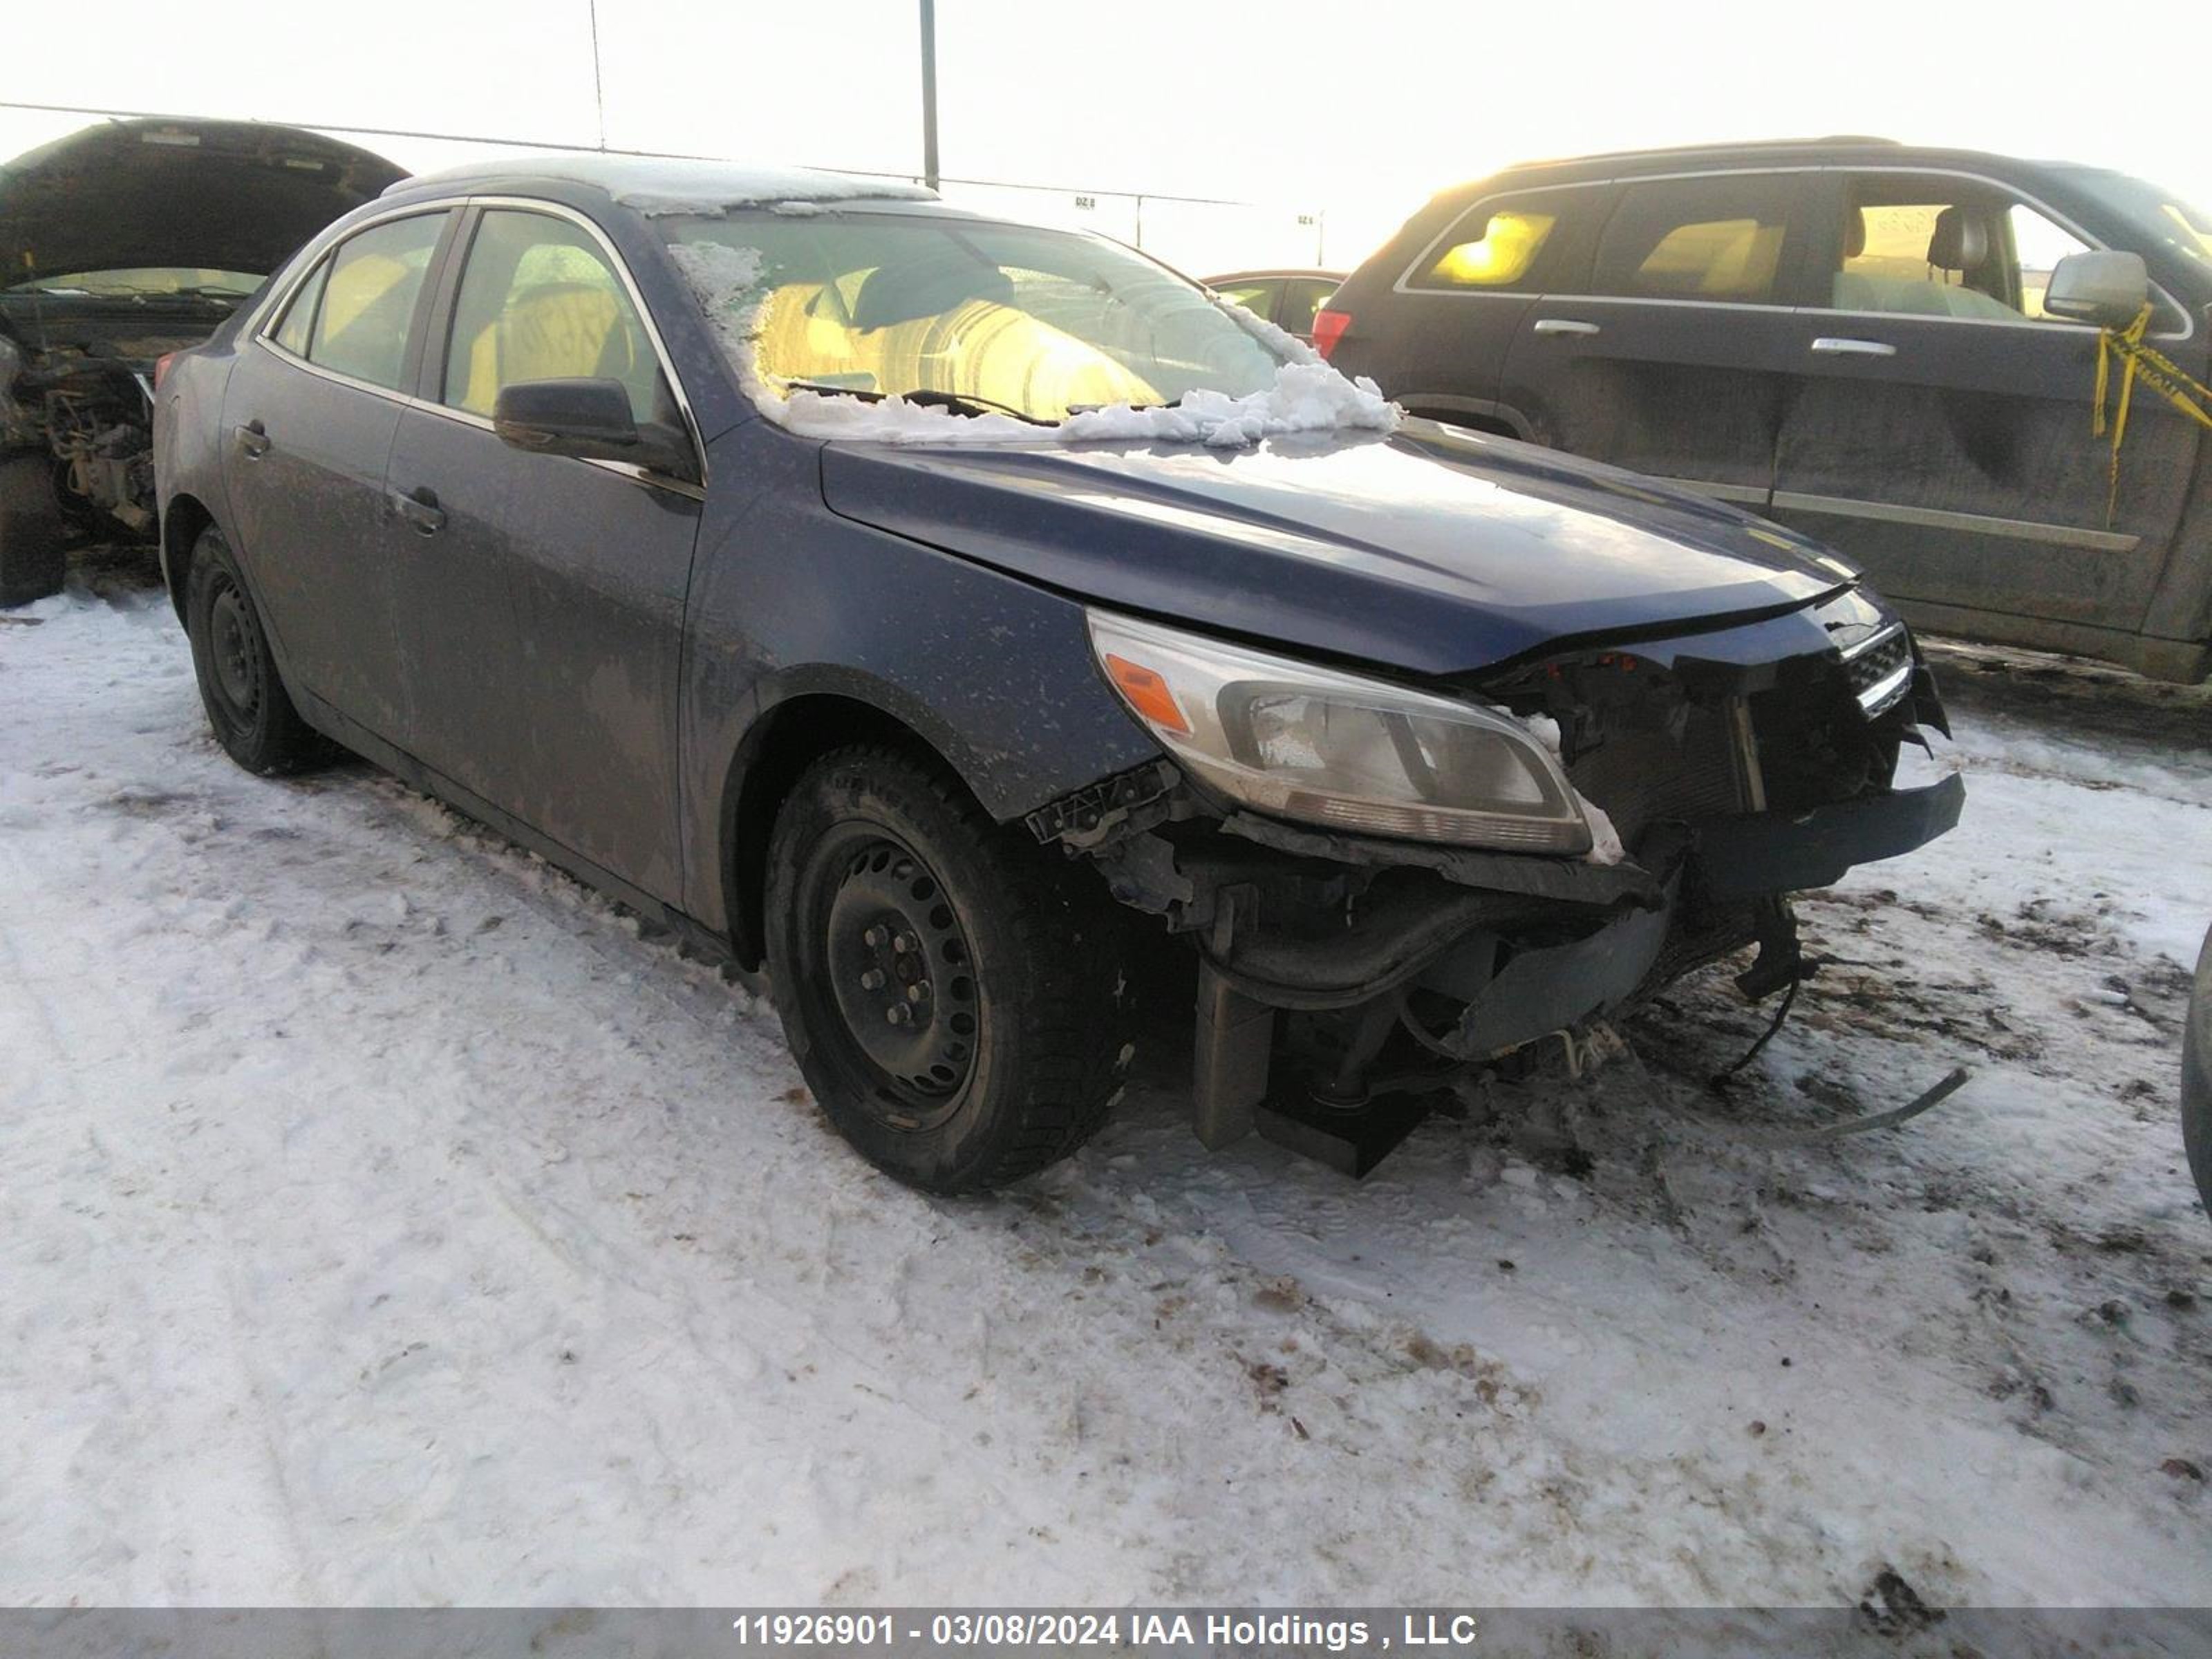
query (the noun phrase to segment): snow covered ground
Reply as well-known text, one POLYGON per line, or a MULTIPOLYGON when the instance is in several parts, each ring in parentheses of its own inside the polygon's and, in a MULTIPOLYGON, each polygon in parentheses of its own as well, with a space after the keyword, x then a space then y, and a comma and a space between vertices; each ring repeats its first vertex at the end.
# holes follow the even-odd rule
POLYGON ((161 597, 113 574, 0 621, 0 1595, 5 1602, 1207 1602, 1850 1603, 1889 1568, 1931 1603, 2175 1604, 2211 1595, 2212 1231, 2184 1170, 2173 1102, 2185 971, 2212 903, 2212 699, 1990 651, 1947 657, 1972 795, 1961 832, 1804 907, 1828 971, 1730 1099, 1690 1084, 1744 1047, 1759 1024, 1717 973, 1681 988, 1631 1028, 1643 1063, 1493 1091, 1465 1120, 1433 1119, 1362 1186, 1256 1141, 1208 1157, 1178 1123, 1175 1029, 1146 1087, 1078 1160, 991 1201, 933 1202, 872 1173, 823 1127, 765 1010, 562 875, 363 766, 277 784, 238 772, 205 735, 181 635, 161 597), (1899 1132, 1795 1149, 1745 1137, 1899 1103, 1959 1063, 1975 1076, 1949 1103, 1899 1132))

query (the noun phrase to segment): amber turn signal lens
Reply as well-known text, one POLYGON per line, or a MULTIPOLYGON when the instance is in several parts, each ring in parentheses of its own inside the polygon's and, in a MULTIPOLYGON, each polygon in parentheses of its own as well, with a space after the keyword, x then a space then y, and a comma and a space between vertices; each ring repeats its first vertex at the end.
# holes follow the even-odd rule
POLYGON ((1192 729, 1164 677, 1154 672, 1109 652, 1103 659, 1113 683, 1137 713, 1158 728, 1188 735, 1192 729))

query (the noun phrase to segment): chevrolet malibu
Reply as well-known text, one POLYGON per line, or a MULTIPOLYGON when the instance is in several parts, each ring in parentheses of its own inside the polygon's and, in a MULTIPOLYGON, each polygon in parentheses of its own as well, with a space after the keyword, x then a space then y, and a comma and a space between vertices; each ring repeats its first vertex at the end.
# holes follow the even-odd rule
POLYGON ((965 214, 909 188, 702 164, 551 158, 407 180, 321 233, 157 387, 155 435, 164 567, 216 737, 249 770, 285 773, 343 748, 369 757, 727 960, 771 995, 811 1092, 858 1150, 899 1178, 940 1192, 993 1187, 1062 1158, 1094 1131, 1124 1086, 1140 981, 1196 987, 1191 1123, 1209 1146, 1258 1128, 1357 1172, 1380 1154, 1423 1091, 1627 1009, 1692 968, 1757 944, 1746 994, 1778 994, 1804 974, 1788 896, 1926 842, 1957 821, 1961 786, 1895 787, 1899 748, 1944 719, 1910 632, 1845 563, 1792 532, 1619 470, 1404 416, 1285 335, 1111 241, 965 214))

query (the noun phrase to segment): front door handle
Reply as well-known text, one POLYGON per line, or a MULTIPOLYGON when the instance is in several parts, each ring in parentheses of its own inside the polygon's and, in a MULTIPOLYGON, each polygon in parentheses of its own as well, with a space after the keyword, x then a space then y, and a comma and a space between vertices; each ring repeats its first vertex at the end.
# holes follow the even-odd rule
POLYGON ((270 451, 270 442, 262 422, 257 418, 238 427, 235 434, 239 447, 247 459, 260 459, 270 451))
POLYGON ((426 487, 410 491, 392 490, 389 494, 396 509, 418 533, 426 536, 433 535, 444 526, 446 518, 434 491, 426 487))
POLYGON ((1545 318, 1534 322, 1532 332, 1540 335, 1592 337, 1601 332, 1599 325, 1580 320, 1545 318))
POLYGON ((1893 358, 1896 354, 1896 346, 1887 343, 1845 337, 1823 337, 1812 340, 1810 349, 1814 354, 1893 358))

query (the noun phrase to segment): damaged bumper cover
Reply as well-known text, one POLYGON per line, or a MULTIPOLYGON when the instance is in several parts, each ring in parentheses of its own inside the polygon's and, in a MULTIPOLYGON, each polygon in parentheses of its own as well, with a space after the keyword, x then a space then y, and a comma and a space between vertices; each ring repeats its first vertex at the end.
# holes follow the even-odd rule
POLYGON ((1176 837, 1142 829, 1096 852, 1116 897, 1194 935, 1206 966, 1251 1001, 1285 1010, 1343 1010, 1399 991, 1433 990, 1461 1006, 1456 1024, 1431 1044, 1463 1059, 1480 1059, 1619 1009, 1695 966, 1753 940, 1759 903, 1834 881, 1852 866, 1908 853, 1954 827, 1963 809, 1964 783, 1955 775, 1926 787, 1887 791, 1811 810, 1651 826, 1632 859, 1615 865, 1415 844, 1312 830, 1238 811, 1176 837))

